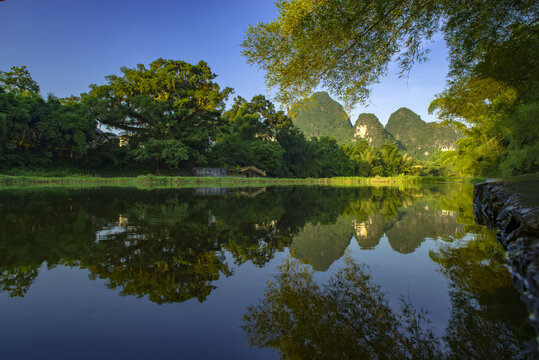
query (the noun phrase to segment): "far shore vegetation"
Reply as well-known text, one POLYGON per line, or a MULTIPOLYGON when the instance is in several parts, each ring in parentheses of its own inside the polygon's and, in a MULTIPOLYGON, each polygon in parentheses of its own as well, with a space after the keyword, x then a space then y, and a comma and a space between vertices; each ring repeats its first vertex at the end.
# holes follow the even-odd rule
POLYGON ((366 185, 379 186, 394 186, 416 184, 467 183, 483 182, 484 178, 476 177, 445 177, 411 176, 404 175, 392 177, 344 177, 322 178, 287 178, 239 177, 235 176, 217 177, 169 176, 157 176, 149 174, 136 176, 110 177, 83 175, 45 176, 20 176, 0 175, 0 190, 4 189, 24 187, 131 187, 152 189, 157 188, 188 188, 211 187, 255 187, 278 186, 317 186, 350 187, 366 185))

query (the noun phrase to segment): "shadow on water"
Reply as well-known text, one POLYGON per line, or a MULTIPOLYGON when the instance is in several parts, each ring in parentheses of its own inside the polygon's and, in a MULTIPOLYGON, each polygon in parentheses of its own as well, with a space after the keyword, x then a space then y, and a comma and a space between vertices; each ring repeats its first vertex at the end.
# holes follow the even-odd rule
POLYGON ((103 279, 109 289, 118 289, 121 296, 145 297, 157 304, 180 303, 193 298, 203 303, 212 293, 219 279, 233 276, 235 267, 248 262, 262 269, 279 253, 289 250, 291 258, 283 265, 258 305, 251 306, 245 315, 243 327, 252 345, 277 349, 283 358, 429 358, 434 357, 467 358, 532 358, 525 346, 534 335, 525 323, 526 314, 504 266, 504 254, 492 233, 474 223, 472 208, 472 187, 468 184, 452 184, 447 186, 333 188, 305 187, 250 189, 177 190, 87 189, 77 191, 57 189, 0 191, 0 289, 13 297, 24 297, 43 269, 60 265, 89 270, 90 279, 103 279), (343 256, 354 240, 362 251, 375 250, 385 238, 393 251, 411 255, 426 241, 436 239, 439 245, 429 252, 429 260, 447 280, 450 291, 451 311, 445 337, 437 338, 428 327, 428 316, 406 300, 397 312, 389 306, 384 290, 374 283, 364 266, 345 256, 345 264, 324 284, 317 284, 312 277, 313 271, 324 272, 343 256))

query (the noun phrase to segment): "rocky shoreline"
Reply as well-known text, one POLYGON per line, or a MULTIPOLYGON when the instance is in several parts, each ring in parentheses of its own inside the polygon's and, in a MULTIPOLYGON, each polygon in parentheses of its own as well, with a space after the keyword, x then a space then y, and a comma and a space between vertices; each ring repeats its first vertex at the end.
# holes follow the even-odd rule
POLYGON ((530 320, 538 335, 539 333, 539 200, 539 174, 534 174, 508 179, 496 180, 476 185, 474 191, 474 213, 476 222, 490 228, 499 230, 498 239, 507 251, 509 263, 514 283, 530 313, 530 320))

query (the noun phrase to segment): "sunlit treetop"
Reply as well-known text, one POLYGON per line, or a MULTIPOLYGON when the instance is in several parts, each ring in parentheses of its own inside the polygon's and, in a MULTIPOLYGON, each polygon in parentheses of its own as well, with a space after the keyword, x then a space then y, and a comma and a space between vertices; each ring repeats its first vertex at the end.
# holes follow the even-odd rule
POLYGON ((26 95, 35 95, 39 94, 40 90, 39 86, 32 78, 26 66, 12 66, 10 71, 0 71, 0 87, 4 90, 15 94, 26 95))
POLYGON ((309 96, 317 86, 322 86, 338 97, 348 105, 363 102, 368 98, 371 87, 386 73, 391 62, 395 61, 400 68, 400 74, 405 76, 414 64, 425 61, 428 50, 424 44, 440 31, 443 35, 449 48, 449 76, 460 76, 481 60, 486 50, 509 39, 517 29, 524 29, 537 21, 539 10, 538 2, 531 0, 481 0, 475 1, 461 0, 276 0, 279 17, 275 20, 249 27, 242 45, 243 53, 249 63, 257 65, 266 72, 267 86, 277 88, 277 98, 286 105, 309 96))

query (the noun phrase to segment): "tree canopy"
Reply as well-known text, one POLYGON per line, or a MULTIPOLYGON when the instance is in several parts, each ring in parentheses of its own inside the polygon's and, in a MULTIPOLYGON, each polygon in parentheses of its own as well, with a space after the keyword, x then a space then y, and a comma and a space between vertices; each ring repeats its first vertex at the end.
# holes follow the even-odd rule
POLYGON ((177 168, 184 161, 191 163, 205 163, 210 141, 215 138, 221 112, 224 108, 224 102, 232 90, 228 88, 221 90, 218 84, 212 81, 217 77, 205 62, 200 61, 196 66, 183 61, 158 59, 147 68, 139 63, 135 69, 121 67, 122 76, 112 75, 106 77, 108 83, 102 86, 92 85, 90 93, 83 96, 83 100, 91 109, 91 116, 101 123, 124 131, 132 158, 138 162, 152 161, 158 171, 161 161, 171 168, 177 168))
POLYGON ((484 57, 486 49, 503 43, 515 32, 536 22, 539 12, 539 5, 533 0, 502 1, 430 0, 384 0, 375 2, 364 0, 279 0, 275 3, 280 16, 276 20, 248 27, 243 44, 243 54, 251 64, 255 64, 266 71, 267 84, 271 87, 278 87, 278 98, 286 104, 308 96, 319 84, 350 105, 368 98, 371 85, 377 82, 387 71, 389 62, 396 60, 403 76, 416 63, 424 61, 428 52, 425 42, 441 31, 449 48, 450 74, 455 75, 468 70, 484 57))

